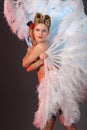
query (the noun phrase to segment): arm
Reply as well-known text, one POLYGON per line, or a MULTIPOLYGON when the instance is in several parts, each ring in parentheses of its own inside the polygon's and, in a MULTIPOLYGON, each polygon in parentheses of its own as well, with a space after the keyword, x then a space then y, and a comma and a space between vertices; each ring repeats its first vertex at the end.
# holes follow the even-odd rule
POLYGON ((30 65, 31 66, 26 67, 26 69, 28 72, 39 68, 40 66, 44 64, 44 60, 48 55, 44 52, 42 52, 39 57, 41 59, 39 59, 35 62, 30 65))
POLYGON ((22 64, 24 68, 25 66, 25 68, 29 66, 29 68, 31 64, 32 65, 31 68, 33 65, 34 68, 40 67, 38 66, 42 66, 41 65, 43 61, 44 60, 39 59, 40 54, 43 52, 45 52, 46 49, 47 51, 48 46, 44 44, 39 44, 33 47, 32 48, 30 52, 27 52, 27 53, 23 59, 23 63, 22 64), (37 62, 36 63, 36 61, 37 61, 37 62), (36 67, 35 66, 36 64, 36 67))
POLYGON ((29 66, 26 67, 26 69, 28 72, 39 68, 40 66, 44 64, 44 60, 38 59, 37 61, 33 63, 29 66))
POLYGON ((32 50, 27 52, 23 59, 22 65, 24 66, 22 67, 26 67, 29 66, 33 63, 38 59, 39 55, 41 52, 41 50, 39 46, 37 45, 34 47, 32 47, 32 50))
POLYGON ((39 59, 33 63, 29 66, 26 67, 26 69, 28 72, 33 70, 37 69, 44 64, 44 60, 48 55, 44 52, 42 52, 39 57, 41 59, 39 59))

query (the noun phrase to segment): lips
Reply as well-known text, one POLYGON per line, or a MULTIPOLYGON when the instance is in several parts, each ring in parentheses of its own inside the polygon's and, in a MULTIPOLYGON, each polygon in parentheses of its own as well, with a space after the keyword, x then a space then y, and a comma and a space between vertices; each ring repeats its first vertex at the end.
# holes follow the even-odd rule
POLYGON ((38 38, 43 39, 41 38, 44 38, 39 36, 38 38))

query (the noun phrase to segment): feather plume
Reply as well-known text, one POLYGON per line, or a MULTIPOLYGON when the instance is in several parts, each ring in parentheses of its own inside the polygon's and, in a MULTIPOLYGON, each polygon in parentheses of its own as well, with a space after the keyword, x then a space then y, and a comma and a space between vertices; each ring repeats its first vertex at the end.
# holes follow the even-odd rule
POLYGON ((50 34, 48 38, 50 42, 50 46, 46 52, 49 56, 44 60, 45 70, 45 75, 38 87, 37 92, 38 90, 38 101, 39 99, 38 109, 35 114, 34 125, 39 128, 41 128, 41 129, 45 127, 47 121, 49 121, 52 117, 54 114, 55 116, 58 114, 58 110, 61 109, 63 113, 64 117, 64 124, 68 126, 78 121, 80 117, 79 104, 81 102, 86 98, 87 94, 87 17, 84 12, 84 7, 82 1, 83 0, 53 0, 55 1, 49 0, 5 0, 4 3, 4 14, 9 25, 13 33, 17 35, 19 39, 23 39, 28 36, 28 28, 26 25, 27 21, 33 20, 34 16, 37 12, 50 15, 52 19, 52 24, 50 30, 50 34))

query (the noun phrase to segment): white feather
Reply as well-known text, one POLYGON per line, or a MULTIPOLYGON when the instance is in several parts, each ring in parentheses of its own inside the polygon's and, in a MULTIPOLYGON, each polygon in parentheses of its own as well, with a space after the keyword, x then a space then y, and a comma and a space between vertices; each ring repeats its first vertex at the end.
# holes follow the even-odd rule
POLYGON ((52 17, 52 21, 49 38, 47 39, 51 42, 49 43, 51 44, 49 48, 46 52, 49 56, 44 60, 45 70, 45 76, 42 80, 38 87, 38 97, 39 101, 38 108, 37 112, 35 114, 34 125, 37 127, 43 129, 46 124, 46 122, 50 120, 52 117, 52 115, 56 115, 58 113, 58 109, 60 109, 60 107, 63 112, 64 118, 64 124, 69 126, 73 123, 75 123, 80 119, 79 103, 83 101, 86 97, 87 93, 87 16, 85 15, 82 0, 28 0, 5 0, 4 5, 4 14, 11 29, 20 39, 23 39, 28 36, 28 28, 26 24, 29 20, 33 20, 34 16, 36 12, 40 12, 43 14, 48 14, 52 17))

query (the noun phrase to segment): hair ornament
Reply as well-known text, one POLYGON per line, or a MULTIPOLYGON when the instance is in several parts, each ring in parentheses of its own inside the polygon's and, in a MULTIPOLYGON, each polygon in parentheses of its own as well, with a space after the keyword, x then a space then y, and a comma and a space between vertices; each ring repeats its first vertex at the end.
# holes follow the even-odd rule
POLYGON ((34 28, 34 24, 31 20, 27 23, 27 27, 28 25, 30 29, 33 29, 34 28))

